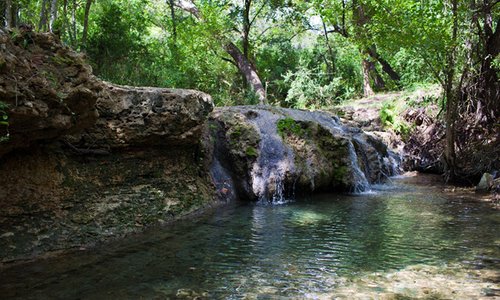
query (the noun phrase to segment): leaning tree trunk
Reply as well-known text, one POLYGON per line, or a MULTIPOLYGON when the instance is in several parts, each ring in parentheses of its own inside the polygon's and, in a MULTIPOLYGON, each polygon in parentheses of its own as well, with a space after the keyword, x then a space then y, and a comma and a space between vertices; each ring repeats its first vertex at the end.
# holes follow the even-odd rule
POLYGON ((390 78, 397 83, 398 83, 401 79, 399 75, 386 60, 381 57, 377 51, 375 45, 373 45, 373 46, 367 49, 367 53, 374 59, 378 61, 381 65, 384 72, 389 75, 390 78))
MULTIPOLYGON (((257 73, 255 66, 251 63, 245 54, 232 42, 223 42, 223 48, 232 58, 234 62, 233 62, 243 76, 247 84, 251 87, 258 97, 260 104, 266 104, 266 92, 261 80, 257 73)), ((194 16, 198 20, 203 21, 203 16, 194 3, 189 1, 180 0, 176 2, 176 6, 189 13, 194 16)), ((251 0, 247 0, 245 5, 250 5, 251 0)), ((249 44, 244 47, 246 53, 248 50, 249 44)), ((250 20, 246 21, 250 27, 250 20)), ((249 11, 250 6, 246 7, 249 11)), ((249 27, 245 28, 249 31, 249 27)), ((219 38, 218 36, 213 38, 219 38)))
POLYGON ((254 67, 238 48, 234 43, 230 42, 223 46, 225 51, 231 56, 236 63, 237 67, 244 77, 247 82, 252 88, 257 95, 259 99, 259 104, 265 104, 266 100, 266 93, 263 85, 254 67))
POLYGON ((370 81, 370 66, 371 62, 367 59, 363 59, 362 61, 363 81, 363 93, 365 97, 366 97, 374 95, 374 92, 371 86, 370 81))
POLYGON ((375 63, 369 60, 368 61, 369 73, 371 78, 372 78, 375 88, 379 91, 385 89, 385 82, 384 80, 379 73, 376 68, 375 63))

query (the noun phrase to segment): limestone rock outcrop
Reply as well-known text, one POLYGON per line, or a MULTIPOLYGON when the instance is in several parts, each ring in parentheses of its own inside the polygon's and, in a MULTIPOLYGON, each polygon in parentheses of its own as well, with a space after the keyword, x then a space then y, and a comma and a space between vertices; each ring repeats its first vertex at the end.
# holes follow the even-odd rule
POLYGON ((200 143, 208 115, 214 107, 209 95, 193 90, 117 86, 95 79, 83 56, 62 45, 55 35, 16 31, 0 32, 0 147, 0 246, 0 262, 36 256, 48 252, 80 247, 139 231, 148 226, 169 222, 202 208, 216 204, 213 186, 201 150, 200 143))
POLYGON ((208 115, 213 109, 213 103, 209 95, 195 90, 169 89, 164 88, 119 86, 106 83, 104 88, 100 94, 96 106, 100 117, 92 128, 84 131, 80 136, 80 140, 76 141, 80 146, 93 148, 97 147, 110 148, 122 148, 131 146, 166 145, 175 146, 192 145, 198 143, 203 130, 204 123, 208 115))
POLYGON ((285 198, 289 199, 292 195, 314 191, 345 191, 358 192, 368 189, 370 184, 378 182, 396 173, 398 163, 396 157, 381 140, 356 128, 343 126, 335 116, 325 112, 314 112, 262 106, 242 106, 216 109, 210 118, 213 154, 212 173, 219 195, 224 198, 266 199, 272 201, 279 201, 285 198))
POLYGON ((2 110, 3 114, 8 120, 8 126, 0 126, 0 138, 8 135, 9 141, 0 144, 0 156, 18 148, 27 147, 38 141, 54 139, 66 134, 76 133, 94 124, 98 116, 95 104, 102 89, 102 83, 93 76, 91 68, 85 61, 84 56, 71 50, 60 42, 56 36, 48 33, 41 34, 30 32, 16 30, 9 32, 0 31, 0 96, 1 106, 8 106, 2 110))

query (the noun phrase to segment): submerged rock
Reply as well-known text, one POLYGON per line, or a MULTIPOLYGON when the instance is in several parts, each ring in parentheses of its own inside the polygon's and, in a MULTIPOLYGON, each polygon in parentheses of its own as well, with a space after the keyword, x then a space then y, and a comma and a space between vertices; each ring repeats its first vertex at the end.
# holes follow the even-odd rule
POLYGON ((379 139, 358 129, 342 126, 337 117, 325 112, 313 112, 262 106, 241 106, 220 108, 211 115, 212 141, 215 145, 214 157, 212 165, 212 174, 216 183, 225 183, 224 189, 234 190, 234 196, 247 199, 262 199, 281 201, 298 193, 322 190, 330 190, 358 192, 368 189, 370 184, 380 181, 396 172, 396 158, 379 139))

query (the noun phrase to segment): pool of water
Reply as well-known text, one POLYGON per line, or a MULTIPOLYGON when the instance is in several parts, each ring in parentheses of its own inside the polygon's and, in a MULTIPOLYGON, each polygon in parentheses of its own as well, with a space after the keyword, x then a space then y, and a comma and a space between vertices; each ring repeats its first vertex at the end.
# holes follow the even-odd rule
POLYGON ((306 298, 319 299, 340 296, 392 294, 418 297, 423 292, 430 297, 455 293, 471 296, 498 296, 498 271, 500 267, 500 213, 489 205, 462 195, 445 195, 440 185, 434 185, 432 179, 423 183, 402 177, 384 186, 374 187, 372 192, 354 196, 326 194, 306 197, 280 205, 237 204, 224 207, 194 221, 182 222, 170 227, 153 229, 145 233, 93 249, 10 267, 0 270, 0 298, 7 299, 157 299, 173 298, 248 299, 306 298), (489 281, 473 272, 491 270, 489 281), (454 281, 457 290, 442 290, 451 286, 454 281), (442 280, 443 286, 436 286, 442 280))

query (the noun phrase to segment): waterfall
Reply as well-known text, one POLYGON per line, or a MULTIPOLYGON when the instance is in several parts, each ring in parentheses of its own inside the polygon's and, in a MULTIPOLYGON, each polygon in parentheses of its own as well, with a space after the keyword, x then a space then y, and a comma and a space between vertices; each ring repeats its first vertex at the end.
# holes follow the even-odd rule
POLYGON ((251 174, 253 191, 258 197, 260 202, 276 202, 278 203, 286 201, 285 188, 285 181, 287 174, 294 174, 294 153, 283 141, 277 130, 276 123, 282 116, 269 111, 261 110, 251 121, 259 130, 261 139, 259 149, 259 156, 253 167, 251 174))
POLYGON ((353 178, 354 185, 350 188, 350 192, 355 194, 367 191, 370 189, 370 184, 366 176, 365 172, 362 171, 359 165, 358 155, 356 153, 355 148, 352 142, 349 142, 348 146, 349 152, 349 158, 351 162, 351 170, 353 178))
POLYGON ((349 191, 353 193, 369 192, 372 183, 379 182, 397 173, 397 158, 381 140, 356 128, 343 126, 337 117, 325 112, 315 112, 263 106, 238 106, 219 109, 221 113, 214 117, 220 125, 215 147, 215 157, 212 167, 212 176, 220 179, 216 183, 218 189, 223 191, 236 190, 235 194, 226 195, 226 199, 234 197, 257 199, 262 203, 282 203, 290 201, 296 190, 303 193, 318 190, 328 190, 349 191), (284 140, 278 131, 278 121, 287 118, 293 120, 292 125, 299 126, 299 132, 288 132, 284 140), (223 143, 224 147, 216 146, 223 143))

